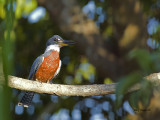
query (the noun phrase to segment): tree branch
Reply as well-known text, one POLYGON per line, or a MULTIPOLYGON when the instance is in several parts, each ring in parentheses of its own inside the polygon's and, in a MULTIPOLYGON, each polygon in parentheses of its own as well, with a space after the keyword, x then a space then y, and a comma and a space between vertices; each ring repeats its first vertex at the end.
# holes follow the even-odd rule
MULTIPOLYGON (((104 95, 111 94, 115 92, 116 85, 117 83, 108 84, 104 84, 84 85, 68 85, 54 84, 42 83, 35 81, 28 80, 26 79, 20 78, 13 76, 9 76, 9 78, 8 85, 12 88, 14 88, 26 91, 33 91, 39 93, 43 93, 52 94, 60 96, 91 96, 104 95)), ((150 80, 148 81, 156 82, 156 85, 160 84, 160 73, 154 73, 150 75, 145 77, 145 79, 150 80)), ((140 87, 141 86, 137 85, 132 88, 131 89, 130 91, 138 90, 140 87)))
POLYGON ((38 93, 42 93, 53 94, 60 96, 91 96, 102 95, 114 93, 116 84, 112 84, 96 85, 68 85, 54 84, 42 83, 35 81, 33 81, 16 77, 12 76, 9 76, 9 81, 8 83, 11 88, 14 88, 26 91, 33 91, 38 93))

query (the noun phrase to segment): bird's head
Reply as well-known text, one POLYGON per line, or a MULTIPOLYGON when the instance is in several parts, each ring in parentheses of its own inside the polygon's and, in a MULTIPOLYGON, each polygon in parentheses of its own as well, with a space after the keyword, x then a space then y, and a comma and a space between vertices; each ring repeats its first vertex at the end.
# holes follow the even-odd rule
POLYGON ((61 37, 59 35, 55 35, 49 39, 46 44, 46 48, 47 47, 51 45, 54 45, 60 47, 66 46, 74 44, 74 42, 73 41, 65 40, 61 37))

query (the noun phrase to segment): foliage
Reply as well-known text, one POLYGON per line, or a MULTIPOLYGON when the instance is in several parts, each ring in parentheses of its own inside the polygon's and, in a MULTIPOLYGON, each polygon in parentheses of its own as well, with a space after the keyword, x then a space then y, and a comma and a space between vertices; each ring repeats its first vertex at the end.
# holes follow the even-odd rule
POLYGON ((138 91, 131 93, 127 95, 127 99, 135 112, 137 110, 146 109, 148 106, 150 102, 151 94, 152 96, 153 87, 152 83, 146 80, 145 80, 144 76, 153 72, 154 72, 158 71, 160 67, 158 64, 159 57, 159 53, 157 52, 152 52, 152 54, 151 55, 148 51, 140 49, 141 50, 134 50, 129 53, 129 58, 132 59, 136 60, 138 62, 140 69, 137 71, 130 74, 126 76, 121 78, 116 88, 116 97, 117 95, 116 104, 116 108, 119 108, 122 104, 125 99, 127 92, 130 88, 134 87, 135 84, 139 84, 141 87, 142 88, 138 91))
POLYGON ((0 54, 1 62, 0 64, 2 65, 0 69, 3 69, 3 73, 2 70, 0 74, 2 76, 4 76, 4 80, 1 76, 1 82, 0 99, 0 107, 1 105, 0 112, 0 119, 4 119, 9 120, 11 119, 10 113, 11 91, 9 87, 8 86, 8 74, 11 74, 13 63, 12 64, 13 58, 13 47, 12 40, 14 39, 13 34, 14 34, 13 30, 14 20, 13 3, 13 1, 8 1, 9 0, 5 1, 1 1, 1 7, 0 5, 1 13, 1 17, 4 18, 4 19, 1 24, 0 23, 2 33, 1 34, 1 49, 0 54), (6 15, 7 13, 7 17, 6 15))

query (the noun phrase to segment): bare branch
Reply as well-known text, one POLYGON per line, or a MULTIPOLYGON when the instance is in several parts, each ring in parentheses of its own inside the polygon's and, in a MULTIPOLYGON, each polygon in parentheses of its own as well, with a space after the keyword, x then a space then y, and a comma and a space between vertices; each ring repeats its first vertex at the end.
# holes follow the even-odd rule
POLYGON ((104 95, 114 93, 116 84, 115 83, 111 84, 91 85, 68 85, 54 84, 42 83, 35 81, 33 81, 16 77, 12 76, 9 76, 9 81, 8 83, 11 88, 14 88, 26 91, 33 91, 38 93, 42 93, 53 94, 60 96, 89 96, 104 95))
MULTIPOLYGON (((91 96, 104 95, 111 94, 115 92, 116 84, 116 83, 109 84, 105 84, 83 85, 70 85, 54 84, 42 83, 35 81, 28 80, 26 79, 20 78, 13 76, 9 76, 9 80, 8 83, 11 88, 14 88, 26 91, 33 91, 39 93, 43 93, 52 94, 60 96, 91 96)), ((156 82, 156 85, 159 85, 160 83, 160 73, 154 73, 144 78, 150 81, 156 82)), ((135 85, 130 91, 133 91, 139 89, 140 87, 139 85, 135 85)))

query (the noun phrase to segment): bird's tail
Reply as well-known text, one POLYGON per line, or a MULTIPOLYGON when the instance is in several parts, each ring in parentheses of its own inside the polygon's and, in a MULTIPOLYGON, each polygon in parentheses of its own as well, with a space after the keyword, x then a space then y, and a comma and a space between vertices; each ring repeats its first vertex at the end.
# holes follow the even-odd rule
POLYGON ((19 106, 24 105, 22 106, 27 107, 31 104, 34 94, 36 93, 32 92, 27 92, 29 91, 25 92, 25 94, 22 98, 20 102, 18 104, 19 106))

